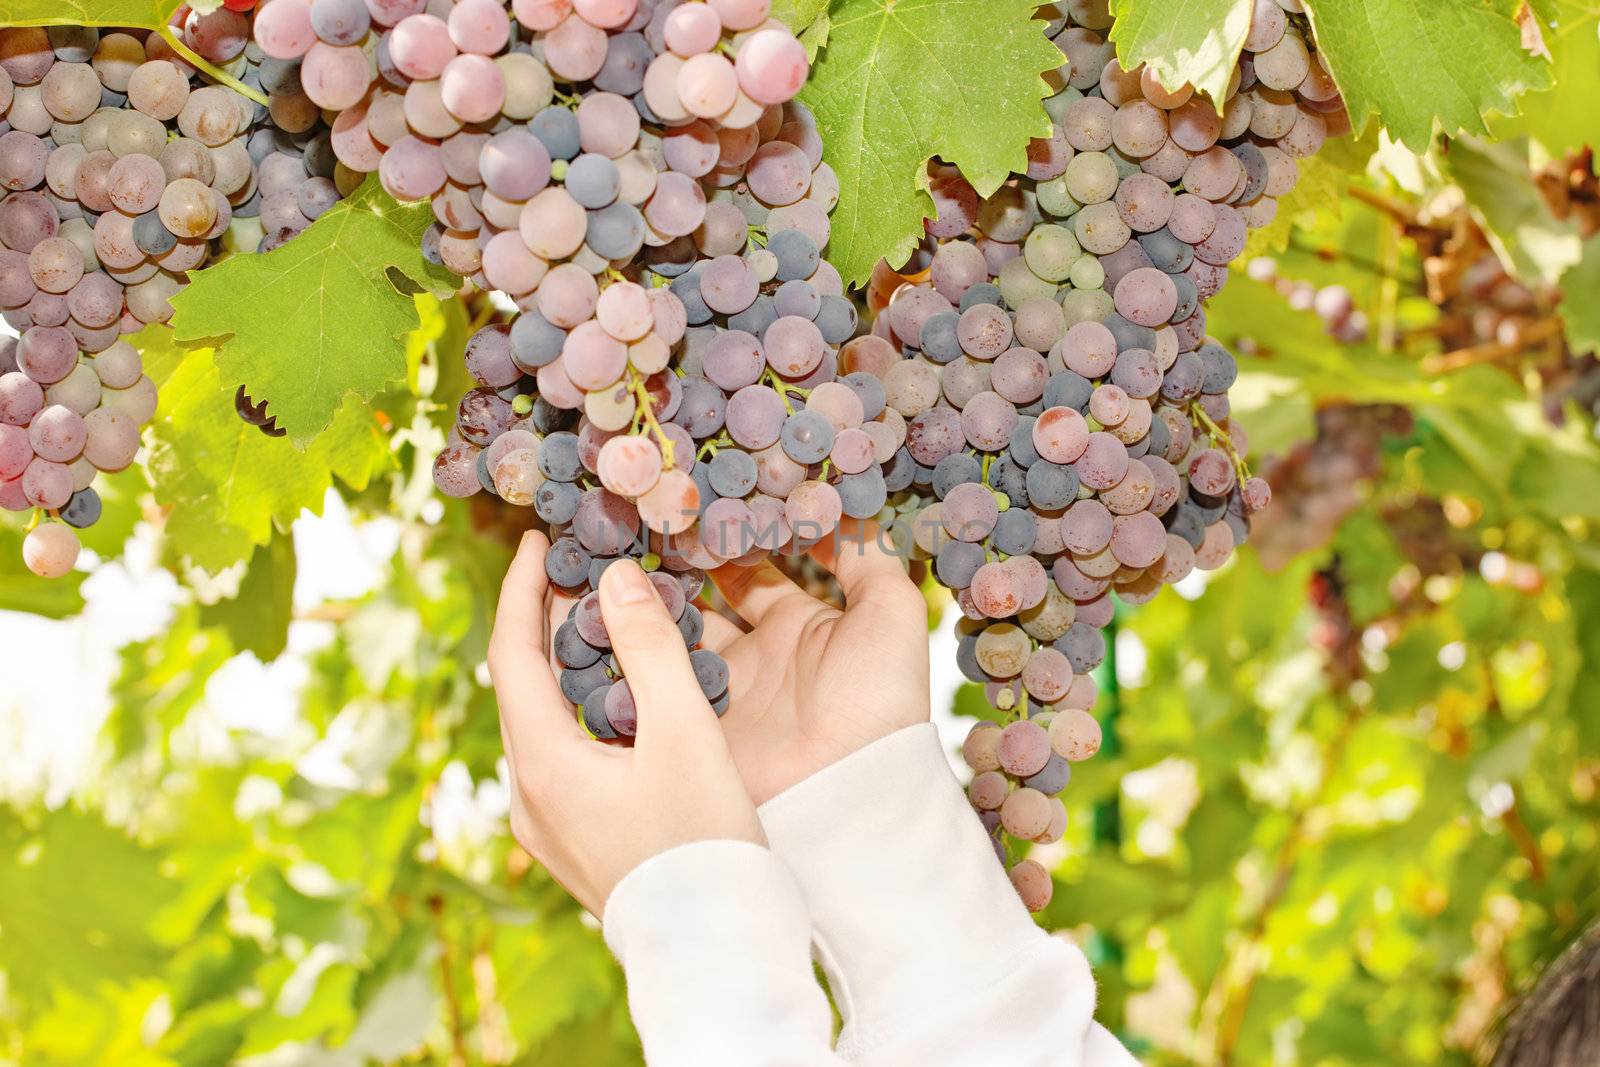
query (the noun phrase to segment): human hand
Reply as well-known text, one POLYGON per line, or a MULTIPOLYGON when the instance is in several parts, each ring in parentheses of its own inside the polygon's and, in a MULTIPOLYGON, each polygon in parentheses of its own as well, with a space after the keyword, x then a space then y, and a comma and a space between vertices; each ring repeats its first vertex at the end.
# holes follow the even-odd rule
POLYGON ((731 703, 721 722, 734 760, 754 802, 758 805, 845 756, 901 728, 930 720, 927 604, 898 557, 880 542, 877 525, 846 520, 838 534, 816 546, 810 554, 838 578, 847 602, 844 612, 807 594, 769 561, 750 567, 726 565, 710 573, 727 603, 752 627, 748 633, 708 610, 704 642, 729 662, 731 703))
POLYGON ((638 708, 637 734, 632 748, 595 743, 579 724, 560 691, 548 657, 551 611, 558 608, 543 565, 549 543, 542 533, 526 533, 503 584, 488 656, 512 778, 511 825, 515 837, 586 909, 599 916, 613 887, 638 864, 675 846, 707 839, 763 842, 760 825, 715 716, 696 681, 680 633, 642 571, 631 561, 609 566, 599 589, 602 615, 638 708))

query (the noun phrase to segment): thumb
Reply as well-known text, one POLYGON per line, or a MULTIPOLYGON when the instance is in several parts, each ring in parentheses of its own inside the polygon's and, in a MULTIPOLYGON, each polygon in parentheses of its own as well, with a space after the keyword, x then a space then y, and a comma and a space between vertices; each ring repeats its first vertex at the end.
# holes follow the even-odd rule
POLYGON ((676 623, 649 577, 632 560, 622 560, 606 568, 598 590, 602 616, 612 647, 626 679, 638 711, 637 740, 648 746, 671 733, 698 732, 715 726, 716 722, 676 623))

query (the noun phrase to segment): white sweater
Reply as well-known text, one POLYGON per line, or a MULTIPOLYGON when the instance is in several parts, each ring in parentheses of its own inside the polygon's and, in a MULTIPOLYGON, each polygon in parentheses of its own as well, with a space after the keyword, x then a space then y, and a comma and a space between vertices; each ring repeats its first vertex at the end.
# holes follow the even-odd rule
POLYGON ((772 849, 732 841, 705 841, 660 853, 625 876, 604 908, 604 936, 626 971, 630 1008, 650 1067, 797 1067, 825 1065, 964 1067, 970 1065, 1138 1067, 1132 1056, 1092 1018, 1094 987, 1086 960, 1075 946, 1038 928, 1014 893, 947 762, 932 724, 902 730, 851 755, 776 797, 758 810, 772 849), (830 1043, 831 1014, 810 965, 814 947, 844 1023, 836 1046, 830 1043))

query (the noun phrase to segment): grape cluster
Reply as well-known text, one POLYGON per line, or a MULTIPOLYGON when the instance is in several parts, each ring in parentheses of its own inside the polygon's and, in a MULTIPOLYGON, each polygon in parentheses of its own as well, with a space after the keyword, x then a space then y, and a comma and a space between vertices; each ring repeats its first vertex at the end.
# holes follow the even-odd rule
POLYGON ((1313 312, 1321 319, 1328 336, 1344 344, 1359 344, 1369 340, 1370 322, 1365 311, 1357 307, 1353 294, 1344 285, 1334 284, 1319 287, 1307 281, 1291 279, 1280 274, 1278 262, 1270 257, 1256 257, 1247 264, 1247 274, 1254 280, 1273 287, 1294 310, 1313 312))
POLYGON ((1371 481, 1381 473, 1385 437, 1410 433, 1412 423, 1404 408, 1387 405, 1332 405, 1316 412, 1316 436, 1265 462, 1262 472, 1272 486, 1274 506, 1253 522, 1252 543, 1257 556, 1269 571, 1280 571, 1299 555, 1330 543, 1344 519, 1365 501, 1371 481))
POLYGON ((595 590, 604 568, 621 557, 642 561, 681 629, 706 696, 719 712, 727 706, 727 664, 699 644, 704 620, 694 603, 708 567, 750 562, 830 536, 844 517, 874 518, 888 501, 883 465, 902 446, 906 426, 871 376, 840 377, 838 346, 857 332, 857 312, 823 253, 839 191, 811 114, 792 99, 809 70, 803 48, 761 0, 551 0, 420 2, 271 0, 256 19, 256 37, 267 54, 298 63, 305 94, 334 115, 331 146, 343 167, 371 173, 399 200, 429 200, 436 221, 422 242, 424 253, 481 289, 506 293, 519 314, 476 331, 464 356, 477 387, 465 396, 433 474, 441 493, 460 498, 484 492, 533 511, 553 538, 546 571, 576 602, 554 638, 563 689, 596 737, 627 740, 635 730, 631 692, 610 652, 595 590))
POLYGON ((190 52, 270 97, 263 108, 227 86, 212 84, 159 33, 79 27, 0 28, 0 314, 21 337, 0 347, 0 507, 15 511, 43 509, 59 521, 36 526, 24 540, 24 560, 34 572, 54 578, 72 569, 80 549, 74 530, 96 522, 102 505, 92 485, 97 471, 120 471, 134 460, 142 427, 155 413, 156 389, 124 335, 168 319, 189 271, 234 248, 271 248, 298 232, 349 189, 360 176, 336 166, 328 128, 287 65, 273 63, 251 44, 249 14, 224 7, 207 15, 180 9, 173 32, 190 52))
MULTIPOLYGON (((1041 9, 1067 62, 1054 74, 1059 91, 1045 102, 1053 133, 1031 143, 1028 169, 983 200, 955 169, 935 163, 929 177, 938 216, 927 223, 928 239, 898 272, 880 264, 868 295, 878 314, 871 334, 846 346, 844 366, 881 376, 889 406, 907 419, 905 496, 896 502, 897 521, 962 607, 958 664, 1013 721, 1001 728, 980 724, 967 743, 967 760, 977 773, 971 797, 1004 854, 1000 830, 1022 842, 1054 840, 1064 817, 1049 800, 1067 782, 1069 763, 1098 749, 1093 671, 1102 660, 1115 597, 1138 604, 1197 569, 1216 569, 1249 537, 1249 517, 1270 501, 1270 486, 1244 469, 1245 433, 1231 419, 1227 393, 1238 373, 1233 355, 1207 335, 1204 301, 1221 289, 1252 228, 1267 224, 1298 176, 1298 160, 1316 152, 1330 130, 1347 126, 1333 82, 1309 45, 1296 0, 1260 0, 1223 112, 1188 86, 1169 92, 1148 69, 1122 70, 1106 33, 1112 23, 1104 2, 1078 0, 1041 9)), ((1012 868, 1013 880, 1030 909, 1048 902, 1050 880, 1025 863, 1012 868)))

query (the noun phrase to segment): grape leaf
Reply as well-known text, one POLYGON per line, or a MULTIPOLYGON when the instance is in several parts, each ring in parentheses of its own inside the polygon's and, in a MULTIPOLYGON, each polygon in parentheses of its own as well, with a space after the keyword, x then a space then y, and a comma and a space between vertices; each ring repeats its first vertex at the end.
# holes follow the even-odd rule
POLYGON ((367 404, 351 396, 335 415, 329 429, 300 454, 285 438, 271 438, 240 420, 234 409, 234 387, 222 384, 210 349, 198 349, 188 352, 161 391, 157 416, 149 432, 147 465, 158 503, 171 508, 165 530, 175 554, 214 574, 249 557, 256 547, 269 543, 275 523, 282 530, 305 509, 318 515, 335 477, 357 491, 393 462, 385 433, 367 404))
POLYGON ((88 989, 99 983, 157 972, 172 954, 151 934, 151 917, 175 897, 179 886, 161 873, 161 854, 146 849, 96 817, 66 808, 41 815, 33 826, 7 808, 0 805, 0 913, 6 916, 5 936, 0 939, 0 963, 9 985, 25 1002, 46 999, 57 984, 88 989))
POLYGON ((225 630, 235 647, 252 653, 264 663, 273 661, 286 648, 297 565, 294 540, 289 534, 272 537, 268 545, 254 553, 235 596, 200 608, 201 625, 218 627, 225 630))
POLYGON ((1297 161, 1299 174, 1295 187, 1278 201, 1276 218, 1265 227, 1251 232, 1241 260, 1246 261, 1261 255, 1274 255, 1287 249, 1295 225, 1305 224, 1325 213, 1337 217, 1342 210, 1343 193, 1351 178, 1364 172, 1376 146, 1376 137, 1330 139, 1318 155, 1297 161))
POLYGON ((1346 101, 1354 127, 1360 129, 1375 114, 1395 137, 1419 152, 1427 146, 1437 126, 1447 134, 1487 132, 1484 116, 1491 112, 1511 113, 1520 94, 1551 86, 1550 64, 1524 48, 1516 13, 1525 0, 1305 0, 1315 38, 1346 101))
POLYGON ((390 271, 443 297, 454 289, 454 276, 422 258, 419 241, 433 218, 427 203, 397 204, 371 179, 293 240, 268 254, 235 256, 194 275, 191 284, 172 301, 175 338, 184 343, 218 343, 221 378, 230 391, 242 383, 255 401, 265 403, 296 448, 303 449, 326 429, 350 393, 365 401, 406 373, 404 334, 418 326, 413 297, 398 290, 390 271))
POLYGON ((1165 86, 1174 90, 1186 82, 1210 96, 1220 109, 1250 26, 1253 0, 1112 0, 1110 8, 1115 19, 1110 32, 1121 66, 1128 70, 1145 63, 1165 86))
POLYGON ((1506 268, 1528 283, 1554 285, 1566 269, 1579 261, 1583 247, 1575 223, 1556 219, 1530 175, 1528 144, 1522 140, 1492 144, 1465 137, 1451 143, 1448 159, 1450 172, 1465 193, 1471 210, 1481 221, 1490 242, 1506 268))
POLYGON ((1561 156, 1587 145, 1600 144, 1600 113, 1592 104, 1600 92, 1600 0, 1539 0, 1534 6, 1542 23, 1543 40, 1553 56, 1553 87, 1543 92, 1526 94, 1519 102, 1520 115, 1491 119, 1490 126, 1497 139, 1508 139, 1522 134, 1539 142, 1553 155, 1561 156))
POLYGON ((171 15, 181 4, 181 0, 10 0, 0 11, 0 26, 60 25, 111 26, 154 29, 166 24, 171 15))
POLYGON ((1039 102, 1050 91, 1041 75, 1060 66, 1063 57, 1032 18, 1034 0, 842 0, 831 8, 828 43, 801 96, 815 112, 826 149, 825 157, 839 177, 842 193, 833 217, 829 257, 848 284, 864 283, 879 258, 901 263, 923 235, 922 222, 934 209, 924 186, 926 160, 936 155, 958 166, 983 196, 994 192, 1013 171, 1025 170, 1028 141, 1049 133, 1049 122, 1039 102))
POLYGON ((1581 259, 1562 276, 1561 285, 1565 296, 1562 311, 1567 327, 1567 338, 1575 353, 1600 353, 1600 301, 1595 300, 1595 294, 1600 293, 1600 234, 1590 238, 1583 244, 1581 259))
POLYGON ((827 14, 830 0, 774 0, 770 9, 770 16, 784 23, 798 36, 821 18, 827 14))

